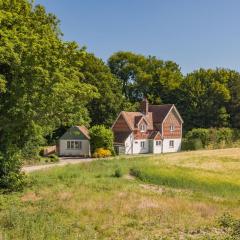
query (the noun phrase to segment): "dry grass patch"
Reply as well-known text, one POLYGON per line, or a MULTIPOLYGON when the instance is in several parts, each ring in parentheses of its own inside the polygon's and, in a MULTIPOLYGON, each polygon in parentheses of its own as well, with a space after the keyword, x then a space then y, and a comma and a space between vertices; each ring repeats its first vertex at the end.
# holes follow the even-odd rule
POLYGON ((42 199, 42 197, 37 195, 35 192, 29 192, 25 193, 21 198, 21 201, 24 202, 34 202, 38 201, 42 199))

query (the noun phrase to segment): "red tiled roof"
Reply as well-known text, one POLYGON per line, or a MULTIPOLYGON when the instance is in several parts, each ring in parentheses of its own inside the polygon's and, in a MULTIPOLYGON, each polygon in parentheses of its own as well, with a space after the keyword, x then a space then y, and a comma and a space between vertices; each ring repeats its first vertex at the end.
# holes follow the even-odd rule
POLYGON ((152 112, 153 123, 155 124, 158 123, 162 123, 165 118, 169 112, 172 107, 173 107, 173 104, 165 104, 163 105, 149 105, 149 112, 152 112))
POLYGON ((76 126, 86 137, 86 138, 90 139, 89 132, 89 131, 86 127, 82 125, 83 126, 76 126))
POLYGON ((138 112, 127 112, 123 111, 124 116, 131 130, 133 130, 137 128, 137 125, 141 120, 144 117, 148 124, 148 129, 151 130, 155 129, 159 130, 160 129, 159 125, 160 126, 172 107, 173 107, 173 104, 165 104, 163 105, 149 105, 149 110, 147 115, 142 114, 144 113, 138 112))
POLYGON ((143 115, 142 113, 138 112, 127 112, 123 111, 122 113, 123 113, 128 124, 132 131, 133 129, 134 131, 135 125, 136 120, 135 119, 140 117, 140 119, 143 115))
POLYGON ((143 117, 144 117, 148 124, 148 129, 150 130, 154 129, 153 128, 152 113, 149 112, 146 116, 142 113, 140 112, 125 112, 125 111, 121 113, 123 113, 128 124, 132 131, 133 130, 137 128, 137 125, 143 117))

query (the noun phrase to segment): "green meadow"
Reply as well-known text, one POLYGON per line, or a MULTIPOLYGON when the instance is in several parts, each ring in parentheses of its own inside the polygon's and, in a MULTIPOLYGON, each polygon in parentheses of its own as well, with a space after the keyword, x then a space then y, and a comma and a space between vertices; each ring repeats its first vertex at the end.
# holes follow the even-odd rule
POLYGON ((223 150, 210 150, 149 156, 131 157, 117 157, 111 160, 98 160, 93 162, 54 168, 29 174, 27 186, 22 193, 0 194, 0 239, 52 240, 59 239, 69 240, 82 239, 140 239, 238 239, 226 232, 219 224, 219 219, 227 213, 235 219, 240 219, 240 149, 227 149, 223 150))

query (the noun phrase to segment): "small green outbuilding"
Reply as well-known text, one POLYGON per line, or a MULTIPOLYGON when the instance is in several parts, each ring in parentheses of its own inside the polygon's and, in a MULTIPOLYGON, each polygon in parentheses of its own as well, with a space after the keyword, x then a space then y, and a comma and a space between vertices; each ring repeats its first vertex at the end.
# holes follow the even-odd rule
POLYGON ((66 131, 66 132, 59 140, 59 155, 62 156, 71 156, 88 157, 91 155, 90 142, 90 138, 88 129, 84 126, 74 126, 70 128, 66 131))

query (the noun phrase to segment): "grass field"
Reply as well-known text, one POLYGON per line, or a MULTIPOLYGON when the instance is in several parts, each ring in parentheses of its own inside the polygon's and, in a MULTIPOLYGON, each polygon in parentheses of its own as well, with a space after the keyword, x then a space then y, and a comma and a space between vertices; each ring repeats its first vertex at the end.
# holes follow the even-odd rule
POLYGON ((138 158, 117 158, 113 160, 101 160, 89 163, 56 168, 34 173, 29 176, 29 186, 21 193, 14 193, 0 196, 0 239, 25 239, 29 240, 62 239, 66 240, 85 239, 142 239, 227 239, 227 234, 219 227, 218 220, 224 213, 229 213, 236 219, 240 218, 240 149, 226 149, 224 150, 201 151, 149 156, 142 156, 138 158), (124 176, 118 178, 114 176, 116 169, 120 169, 124 176))

